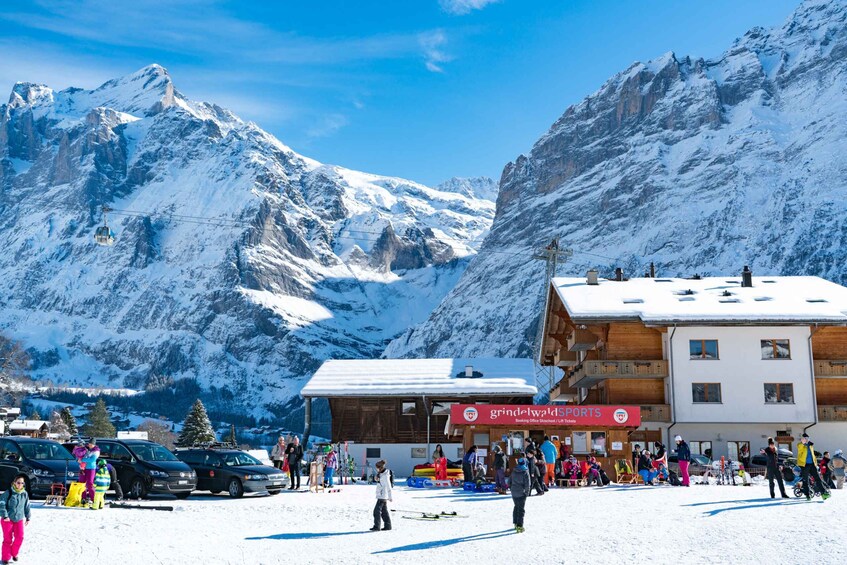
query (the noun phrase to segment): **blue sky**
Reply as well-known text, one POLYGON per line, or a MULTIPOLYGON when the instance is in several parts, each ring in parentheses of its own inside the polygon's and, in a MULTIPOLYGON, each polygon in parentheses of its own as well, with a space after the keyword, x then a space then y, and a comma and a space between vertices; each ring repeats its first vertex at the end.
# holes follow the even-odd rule
POLYGON ((55 88, 74 86, 90 88, 154 62, 167 67, 177 88, 190 98, 215 102, 255 122, 300 153, 327 163, 434 184, 453 176, 500 175, 504 165, 528 149, 567 108, 598 88, 607 78, 637 60, 649 60, 666 52, 710 58, 717 56, 750 27, 780 25, 800 0, 536 0, 274 1, 270 2, 135 0, 124 2, 84 0, 23 1, 6 4, 0 18, 0 89, 9 92, 15 81, 43 82, 55 88))

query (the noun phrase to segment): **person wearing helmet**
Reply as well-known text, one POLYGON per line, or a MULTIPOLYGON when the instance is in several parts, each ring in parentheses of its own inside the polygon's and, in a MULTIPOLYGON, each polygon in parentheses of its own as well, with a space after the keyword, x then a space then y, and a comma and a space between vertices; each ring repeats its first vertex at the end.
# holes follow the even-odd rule
POLYGON ((680 435, 676 435, 674 439, 677 446, 677 455, 681 478, 681 484, 685 487, 689 487, 690 483, 689 468, 691 457, 689 446, 687 444, 680 435))
POLYGON ((103 509, 106 491, 109 489, 111 481, 111 476, 105 459, 99 458, 96 463, 97 464, 94 481, 94 485, 95 491, 92 509, 103 509))

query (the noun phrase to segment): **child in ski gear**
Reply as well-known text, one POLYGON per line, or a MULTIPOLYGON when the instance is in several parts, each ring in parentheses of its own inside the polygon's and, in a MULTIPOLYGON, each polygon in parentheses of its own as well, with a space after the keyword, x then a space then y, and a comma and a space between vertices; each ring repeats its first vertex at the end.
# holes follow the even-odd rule
POLYGON ((505 494, 508 488, 505 477, 507 463, 507 459, 505 454, 498 444, 494 448, 494 462, 493 462, 497 492, 501 494, 505 494))
POLYGON ((97 459, 97 468, 95 474, 95 493, 93 501, 93 509, 102 509, 104 506, 105 493, 109 488, 111 479, 108 467, 105 459, 97 459))
POLYGON ((544 482, 549 486, 555 486, 555 462, 558 454, 558 450, 547 435, 543 442, 540 447, 540 450, 543 454, 546 467, 546 472, 544 478, 544 482))
POLYGON ((651 461, 650 453, 646 449, 642 451, 638 461, 638 473, 640 474, 645 485, 654 485, 653 481, 658 474, 658 471, 653 469, 653 465, 651 461))
POLYGON ((767 459, 766 464, 766 473, 769 484, 771 498, 775 498, 774 479, 777 482, 782 498, 790 498, 786 493, 783 478, 778 460, 776 445, 773 438, 769 436, 768 441, 768 445, 766 449, 761 450, 767 459))
POLYGON ((817 462, 813 447, 814 444, 809 440, 809 436, 805 433, 802 433, 801 442, 798 446, 797 457, 798 464, 801 468, 801 478, 803 485, 803 491, 807 500, 811 500, 811 493, 809 483, 810 476, 814 478, 815 482, 816 488, 821 494, 823 500, 828 499, 830 495, 818 472, 817 466, 817 462))
POLYGON ((275 468, 282 469, 285 456, 286 448, 285 439, 283 436, 279 436, 277 443, 274 446, 271 451, 271 458, 273 462, 275 468))
POLYGON ((9 489, 0 496, 0 523, 3 532, 2 555, 2 563, 5 564, 12 560, 16 561, 24 538, 24 527, 29 524, 31 515, 29 496, 26 490, 26 475, 18 474, 13 479, 9 489))
POLYGON ((337 461, 337 457, 334 450, 330 448, 325 458, 325 463, 324 482, 325 486, 332 487, 333 485, 333 475, 338 464, 337 461))
POLYGON ((286 448, 286 457, 289 467, 289 490, 296 490, 300 488, 300 464, 303 458, 303 449, 298 436, 294 436, 292 441, 286 448))
POLYGON ((464 482, 473 482, 473 471, 476 466, 476 456, 477 446, 473 444, 463 458, 463 466, 464 482))
POLYGON ((93 502, 95 493, 94 486, 94 480, 96 472, 96 463, 100 453, 99 449, 94 438, 89 438, 85 445, 77 444, 73 451, 73 456, 78 460, 80 467, 80 482, 85 484, 86 486, 82 501, 83 506, 90 507, 93 502))
POLYGON ((370 531, 392 530, 390 515, 387 507, 387 503, 392 501, 392 489, 389 471, 384 460, 379 460, 376 464, 377 476, 376 497, 377 501, 373 511, 374 525, 370 531), (380 529, 380 518, 384 526, 380 529))
POLYGON ((513 511, 513 523, 517 533, 524 532, 525 503, 531 492, 531 479, 527 459, 523 457, 518 458, 516 467, 512 471, 510 488, 514 506, 513 511))
POLYGON ((835 451, 832 462, 833 470, 836 482, 836 489, 842 489, 845 477, 845 467, 847 467, 847 458, 845 458, 841 449, 835 451))
POLYGON ((674 437, 677 447, 677 455, 681 478, 681 484, 686 487, 690 486, 689 468, 691 456, 688 444, 684 441, 680 435, 674 437))

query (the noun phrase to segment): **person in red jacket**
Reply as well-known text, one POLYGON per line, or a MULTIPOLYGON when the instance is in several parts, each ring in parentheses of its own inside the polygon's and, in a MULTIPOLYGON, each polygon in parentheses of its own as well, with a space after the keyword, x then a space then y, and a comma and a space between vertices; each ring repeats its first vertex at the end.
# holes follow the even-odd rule
POLYGON ((447 480, 447 460, 445 456, 441 445, 437 444, 433 455, 433 459, 435 470, 435 480, 447 480))

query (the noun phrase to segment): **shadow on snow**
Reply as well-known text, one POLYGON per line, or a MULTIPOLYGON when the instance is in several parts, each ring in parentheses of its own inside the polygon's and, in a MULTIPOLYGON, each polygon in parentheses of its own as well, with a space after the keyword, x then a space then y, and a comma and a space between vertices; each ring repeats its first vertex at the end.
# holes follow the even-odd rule
POLYGON ((466 542, 481 541, 485 541, 513 534, 515 533, 514 529, 503 530, 448 539, 442 539, 412 544, 375 552, 373 554, 397 553, 397 552, 422 550, 438 548, 466 542))

